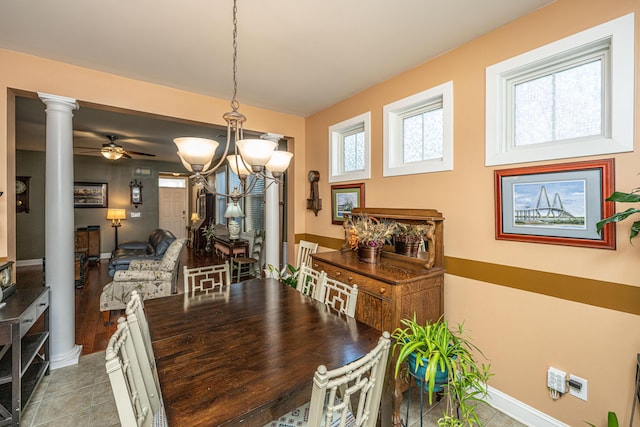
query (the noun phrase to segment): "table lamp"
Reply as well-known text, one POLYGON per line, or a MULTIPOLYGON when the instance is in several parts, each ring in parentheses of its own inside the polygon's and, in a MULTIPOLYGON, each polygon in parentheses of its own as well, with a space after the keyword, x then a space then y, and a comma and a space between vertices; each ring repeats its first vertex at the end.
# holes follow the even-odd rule
POLYGON ((113 221, 111 225, 115 228, 115 248, 119 247, 118 246, 118 229, 121 225, 120 221, 126 219, 126 214, 125 209, 112 209, 110 207, 107 211, 107 215, 106 219, 113 221))
POLYGON ((228 205, 224 215, 225 218, 229 218, 228 227, 230 240, 235 240, 239 239, 240 235, 240 225, 236 219, 238 217, 244 217, 242 210, 238 204, 234 202, 229 204, 228 205))

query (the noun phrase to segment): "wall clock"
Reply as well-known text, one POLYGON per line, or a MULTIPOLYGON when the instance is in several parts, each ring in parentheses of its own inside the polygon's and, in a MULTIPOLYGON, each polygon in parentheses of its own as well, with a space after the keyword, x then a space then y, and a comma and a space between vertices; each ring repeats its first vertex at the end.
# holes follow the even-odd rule
POLYGON ((131 204, 132 204, 137 208, 138 204, 142 204, 142 189, 143 185, 138 181, 134 179, 134 181, 131 181, 129 185, 130 185, 130 196, 131 204))
POLYGON ((28 213, 30 208, 29 205, 29 185, 30 177, 20 176, 16 176, 16 212, 23 212, 28 213))

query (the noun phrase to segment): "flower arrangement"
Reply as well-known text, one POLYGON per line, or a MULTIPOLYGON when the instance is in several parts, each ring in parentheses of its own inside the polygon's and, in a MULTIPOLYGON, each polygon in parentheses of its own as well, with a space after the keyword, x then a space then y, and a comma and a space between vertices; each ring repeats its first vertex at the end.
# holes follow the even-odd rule
POLYGON ((346 220, 345 228, 347 231, 347 240, 352 249, 356 249, 363 246, 374 247, 382 247, 387 239, 394 234, 397 224, 395 221, 382 221, 366 215, 362 215, 357 217, 346 220))
POLYGON ((423 238, 427 231, 428 227, 424 224, 420 224, 398 223, 396 230, 394 234, 396 239, 401 239, 405 241, 418 241, 423 238))

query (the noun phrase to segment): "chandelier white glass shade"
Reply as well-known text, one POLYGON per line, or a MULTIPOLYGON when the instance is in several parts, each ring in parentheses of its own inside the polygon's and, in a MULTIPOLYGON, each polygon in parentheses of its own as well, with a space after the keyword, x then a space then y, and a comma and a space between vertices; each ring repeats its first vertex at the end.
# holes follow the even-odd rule
POLYGON ((239 104, 236 98, 237 92, 237 0, 233 0, 233 96, 231 102, 232 111, 224 114, 223 118, 227 124, 227 137, 224 152, 216 165, 212 167, 213 158, 219 144, 215 141, 202 138, 187 137, 173 139, 178 149, 178 155, 186 169, 194 173, 193 178, 209 192, 224 195, 232 199, 236 205, 239 199, 250 192, 252 188, 246 188, 245 183, 247 177, 252 174, 258 177, 278 179, 287 168, 292 157, 292 153, 276 151, 278 141, 283 135, 265 134, 259 139, 243 139, 243 124, 246 120, 245 116, 238 112, 239 104), (233 194, 225 194, 210 187, 207 181, 204 177, 212 173, 220 167, 226 158, 230 168, 241 180, 241 191, 234 190, 233 194), (234 154, 227 156, 232 140, 234 144, 234 154), (265 175, 265 167, 273 176, 265 175))

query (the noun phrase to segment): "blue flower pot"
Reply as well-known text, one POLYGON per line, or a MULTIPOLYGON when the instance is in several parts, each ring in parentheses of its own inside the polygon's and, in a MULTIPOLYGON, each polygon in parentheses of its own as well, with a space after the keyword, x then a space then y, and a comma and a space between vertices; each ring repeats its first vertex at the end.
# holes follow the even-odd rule
MULTIPOLYGON (((425 380, 426 370, 426 366, 428 363, 428 359, 422 358, 424 364, 416 369, 416 355, 412 352, 407 358, 409 365, 409 373, 415 379, 417 386, 422 386, 424 391, 428 391, 429 383, 428 385, 428 380, 425 380)), ((443 390, 443 386, 448 383, 448 370, 442 371, 438 368, 436 372, 433 392, 440 392, 443 390)))

